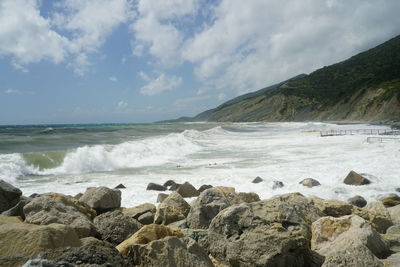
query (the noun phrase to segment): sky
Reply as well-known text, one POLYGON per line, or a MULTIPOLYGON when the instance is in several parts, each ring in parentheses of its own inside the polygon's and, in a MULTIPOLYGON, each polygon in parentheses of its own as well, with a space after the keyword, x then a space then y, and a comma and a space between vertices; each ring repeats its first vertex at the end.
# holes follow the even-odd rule
POLYGON ((142 123, 195 115, 244 93, 254 91, 303 73, 309 73, 321 67, 341 61, 392 38, 400 33, 400 1, 391 0, 206 0, 0 0, 0 125, 70 123, 142 123))

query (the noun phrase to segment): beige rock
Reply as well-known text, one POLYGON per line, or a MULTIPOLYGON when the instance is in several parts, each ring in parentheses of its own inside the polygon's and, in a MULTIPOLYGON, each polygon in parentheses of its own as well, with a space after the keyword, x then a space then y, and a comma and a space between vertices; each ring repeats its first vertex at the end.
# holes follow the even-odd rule
POLYGON ((168 224, 185 219, 189 212, 190 206, 183 198, 178 192, 172 192, 163 202, 159 204, 154 218, 154 222, 158 224, 168 224))
POLYGON ((183 234, 179 228, 171 226, 167 226, 154 224, 150 224, 142 227, 139 231, 132 235, 131 237, 124 241, 116 247, 119 252, 123 255, 126 256, 130 248, 135 245, 142 244, 146 244, 152 241, 164 238, 168 236, 172 236, 183 237, 183 234))
POLYGON ((394 224, 393 223, 388 210, 381 202, 371 202, 364 208, 353 207, 353 214, 357 215, 370 222, 373 228, 380 233, 385 233, 387 228, 394 224))
POLYGON ((258 194, 251 192, 240 192, 239 191, 238 196, 243 202, 249 203, 253 202, 260 201, 260 198, 258 194))
POLYGON ((387 208, 387 209, 389 213, 393 223, 396 224, 400 224, 400 205, 398 205, 393 207, 387 208))
POLYGON ((122 213, 135 219, 137 219, 142 215, 148 212, 155 213, 156 211, 156 206, 153 204, 149 203, 145 203, 131 208, 126 208, 122 209, 122 213))
POLYGON ((11 223, 22 223, 22 219, 18 216, 10 216, 0 215, 0 226, 4 224, 11 223))
POLYGON ((77 247, 81 245, 81 242, 73 229, 69 226, 58 224, 53 224, 42 226, 23 223, 7 223, 0 226, 0 258, 2 258, 14 254, 21 254, 27 256, 36 256, 38 253, 47 249, 52 249, 60 247, 77 247))
POLYGON ((87 204, 94 209, 99 213, 108 211, 113 209, 120 208, 121 202, 121 191, 117 189, 112 189, 105 187, 92 187, 87 189, 83 195, 78 200, 87 204))
POLYGON ((329 200, 323 199, 316 197, 312 197, 311 199, 315 206, 323 212, 326 216, 339 217, 352 214, 353 209, 353 205, 350 204, 342 201, 336 200, 329 200))

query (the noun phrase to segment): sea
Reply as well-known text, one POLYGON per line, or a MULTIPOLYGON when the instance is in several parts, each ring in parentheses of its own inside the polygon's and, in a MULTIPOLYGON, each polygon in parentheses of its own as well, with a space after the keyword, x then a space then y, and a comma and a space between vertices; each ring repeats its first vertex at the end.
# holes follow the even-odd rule
POLYGON ((74 196, 90 187, 105 186, 112 188, 122 183, 127 189, 122 189, 122 206, 130 207, 147 202, 155 203, 159 192, 145 190, 150 182, 161 184, 171 179, 178 183, 189 182, 197 188, 204 184, 234 187, 237 192, 255 192, 263 199, 290 192, 299 192, 307 196, 316 196, 329 199, 345 200, 356 195, 362 196, 368 201, 373 201, 395 191, 400 185, 400 141, 394 138, 385 140, 371 139, 369 135, 355 131, 361 129, 373 129, 390 130, 390 126, 361 124, 349 124, 343 125, 328 123, 308 122, 261 123, 163 123, 141 124, 101 124, 0 126, 0 178, 21 189, 26 196, 36 193, 57 192, 74 196), (344 185, 343 180, 351 170, 361 173, 371 180, 371 184, 360 186, 344 185), (321 137, 320 132, 329 130, 354 130, 353 134, 321 137), (320 186, 309 188, 298 183, 305 178, 313 178, 321 182, 320 186), (273 189, 274 181, 281 181, 285 185, 281 188, 273 189), (260 183, 251 183, 258 176, 264 180, 260 183))

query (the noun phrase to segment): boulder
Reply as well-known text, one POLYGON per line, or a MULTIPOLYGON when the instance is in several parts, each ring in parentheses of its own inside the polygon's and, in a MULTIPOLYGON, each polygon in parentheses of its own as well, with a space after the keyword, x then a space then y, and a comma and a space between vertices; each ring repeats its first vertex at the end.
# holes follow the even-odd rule
POLYGON ((78 211, 74 206, 69 206, 58 200, 55 200, 45 195, 40 197, 34 198, 31 202, 24 206, 23 211, 26 217, 25 221, 32 224, 45 225, 56 223, 67 225, 75 230, 79 237, 85 237, 95 235, 96 231, 94 226, 87 216, 78 211))
POLYGON ((306 178, 299 182, 299 184, 303 184, 302 185, 310 188, 313 187, 321 185, 318 181, 312 178, 306 178))
POLYGON ((174 183, 176 184, 171 185, 169 188, 170 191, 175 191, 182 185, 178 183, 174 183))
POLYGON ((387 229, 386 234, 383 235, 385 239, 389 242, 391 247, 395 247, 397 248, 396 250, 400 252, 400 226, 399 224, 395 224, 387 229))
POLYGON ((365 185, 370 184, 370 181, 366 178, 359 174, 353 171, 350 171, 348 175, 346 177, 343 182, 346 184, 351 185, 365 185))
POLYGON ((213 186, 212 185, 208 185, 204 184, 205 185, 200 186, 198 190, 199 194, 200 193, 206 190, 206 189, 213 188, 213 186))
POLYGON ((396 194, 394 194, 392 193, 380 199, 384 206, 388 208, 389 207, 393 207, 400 204, 400 197, 396 194))
POLYGON ((243 202, 236 193, 234 188, 230 187, 213 187, 215 188, 208 189, 202 192, 198 198, 194 201, 187 217, 187 223, 190 228, 197 229, 207 229, 212 219, 222 210, 234 204, 237 204, 243 202))
POLYGON ((164 238, 168 236, 173 236, 182 237, 184 236, 180 229, 176 227, 170 226, 161 225, 153 224, 143 226, 139 231, 138 231, 130 237, 121 243, 116 247, 120 254, 126 257, 131 247, 135 245, 142 245, 150 243, 152 241, 164 238))
POLYGON ((213 257, 219 261, 230 266, 321 266, 321 259, 315 256, 310 249, 310 242, 311 236, 310 227, 311 223, 319 218, 323 215, 309 200, 299 193, 281 195, 267 200, 250 203, 244 203, 232 206, 220 212, 212 221, 209 227, 208 232, 210 247, 210 252, 213 257))
POLYGON ((342 201, 336 200, 329 200, 323 199, 316 197, 311 197, 310 199, 318 209, 322 211, 325 216, 328 216, 339 217, 352 214, 353 209, 353 205, 350 204, 342 201))
POLYGON ((126 187, 122 184, 120 184, 118 185, 113 189, 126 189, 126 187))
POLYGON ((162 185, 165 187, 169 187, 173 185, 174 185, 178 184, 174 181, 172 180, 168 180, 162 185))
POLYGON ((3 212, 0 214, 7 216, 20 216, 23 220, 25 219, 25 215, 23 211, 23 207, 31 201, 31 200, 27 198, 26 199, 22 199, 21 197, 21 199, 15 206, 10 209, 3 212))
MULTIPOLYGON (((51 266, 113 266, 129 266, 127 261, 121 256, 114 246, 106 242, 98 240, 94 238, 86 238, 82 240, 83 245, 79 247, 69 248, 59 248, 51 250, 47 250, 39 254, 37 258, 42 259, 50 260, 56 264, 51 266)), ((36 265, 39 266, 49 266, 47 265, 36 265)))
POLYGON ((8 210, 16 205, 19 201, 22 194, 22 191, 19 189, 10 184, 5 181, 0 179, 0 213, 4 211, 8 210))
POLYGON ((6 257, 15 254, 21 254, 30 257, 34 256, 47 249, 54 249, 60 247, 77 247, 81 245, 81 242, 73 229, 68 226, 59 224, 41 225, 37 225, 22 223, 10 223, 2 224, 0 228, 0 258, 6 257))
POLYGON ((147 186, 146 190, 162 191, 168 190, 166 189, 168 188, 164 186, 159 184, 153 183, 149 183, 147 186))
POLYGON ((157 209, 156 213, 154 217, 154 223, 159 224, 169 224, 173 222, 179 221, 186 218, 190 210, 190 206, 183 198, 178 192, 173 192, 161 203, 159 205, 157 209))
POLYGON ((252 183, 259 183, 263 181, 263 179, 261 177, 257 176, 256 178, 252 180, 252 183))
POLYGON ((400 205, 398 205, 396 206, 387 208, 388 212, 389 212, 390 216, 391 219, 394 224, 400 224, 400 205))
POLYGON ((272 188, 273 190, 284 187, 284 186, 283 182, 275 180, 273 182, 272 188))
POLYGON ((185 182, 185 183, 179 186, 179 188, 177 188, 176 192, 178 192, 181 196, 185 198, 188 197, 194 197, 199 196, 200 193, 199 193, 195 187, 188 182, 185 182))
POLYGON ((122 209, 122 213, 135 219, 137 219, 142 215, 148 212, 153 213, 153 215, 156 211, 156 206, 153 204, 149 203, 145 203, 131 208, 126 208, 122 209))
POLYGON ((131 247, 127 256, 133 266, 140 266, 144 267, 151 266, 180 267, 192 266, 205 267, 212 267, 214 266, 209 258, 202 248, 193 240, 188 238, 184 239, 180 239, 174 236, 170 236, 160 240, 156 240, 146 245, 135 245, 131 247))
POLYGON ((188 227, 186 219, 182 219, 184 220, 177 221, 169 224, 169 226, 173 226, 183 229, 188 229, 188 227))
POLYGON ((83 195, 81 196, 79 200, 87 204, 99 213, 108 211, 119 208, 121 204, 121 191, 117 189, 112 189, 105 187, 92 187, 87 189, 83 195))
POLYGON ((362 208, 366 206, 367 205, 367 201, 361 196, 357 195, 353 197, 348 199, 349 204, 351 204, 358 207, 362 208))
POLYGON ((389 212, 381 202, 371 202, 364 208, 353 207, 353 214, 357 215, 370 222, 373 228, 380 233, 385 233, 387 228, 394 224, 393 223, 390 215, 389 212))
POLYGON ((74 197, 69 196, 57 193, 48 193, 41 195, 43 196, 47 196, 57 201, 61 201, 64 205, 73 207, 81 213, 88 217, 88 218, 92 220, 97 214, 95 210, 91 208, 88 204, 85 203, 80 201, 74 197))
POLYGON ((114 245, 118 245, 133 234, 139 230, 142 226, 138 221, 129 216, 125 215, 119 210, 107 212, 96 217, 93 222, 97 229, 100 235, 102 240, 106 241, 114 245))
POLYGON ((139 216, 139 218, 137 219, 140 223, 144 225, 151 224, 154 222, 154 216, 155 214, 151 212, 147 212, 139 216))
POLYGON ((239 191, 238 196, 243 202, 249 203, 253 202, 260 201, 260 199, 259 195, 253 192, 240 192, 239 191))
POLYGON ((163 193, 159 193, 157 197, 157 198, 156 202, 159 203, 163 202, 168 196, 168 194, 163 193))

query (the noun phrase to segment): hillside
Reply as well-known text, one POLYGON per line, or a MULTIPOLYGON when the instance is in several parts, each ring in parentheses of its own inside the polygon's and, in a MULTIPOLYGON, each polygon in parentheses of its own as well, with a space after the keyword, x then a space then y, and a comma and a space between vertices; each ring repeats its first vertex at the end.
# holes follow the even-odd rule
POLYGON ((206 112, 208 121, 303 121, 307 120, 332 121, 398 122, 400 118, 400 35, 374 48, 359 54, 339 63, 319 69, 308 75, 302 75, 276 85, 262 89, 256 92, 240 96, 229 101, 212 110, 206 112))

